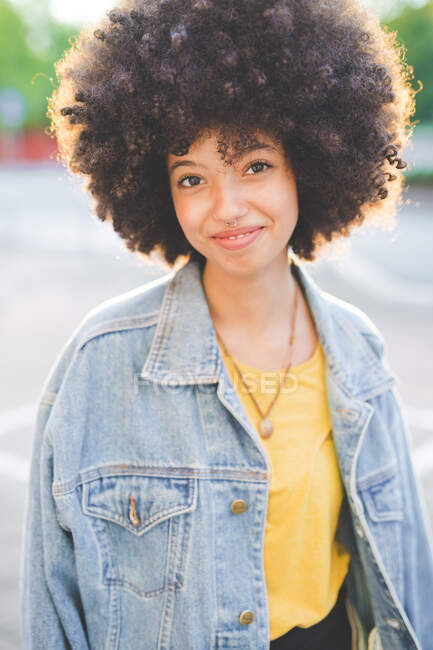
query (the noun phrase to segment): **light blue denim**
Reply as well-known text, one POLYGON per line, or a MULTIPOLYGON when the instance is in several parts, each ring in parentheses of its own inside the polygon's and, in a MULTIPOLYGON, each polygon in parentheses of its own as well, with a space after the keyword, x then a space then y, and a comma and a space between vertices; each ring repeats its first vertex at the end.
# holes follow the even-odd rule
MULTIPOLYGON (((61 352, 43 386, 37 418, 26 507, 20 584, 22 645, 24 649, 160 650, 269 649, 269 625, 263 554, 270 468, 259 437, 247 418, 222 362, 202 285, 199 262, 191 259, 184 267, 98 306, 81 322, 61 352), (241 498, 248 505, 244 513, 233 513, 230 505, 241 498), (247 610, 253 613, 249 624, 239 617, 247 610)), ((358 648, 381 647, 385 650, 433 650, 433 543, 425 503, 414 473, 406 414, 384 351, 384 337, 362 310, 320 289, 298 258, 289 250, 313 317, 325 357, 325 378, 334 440, 345 492, 336 536, 352 554, 347 581, 347 599, 359 622, 358 648)))

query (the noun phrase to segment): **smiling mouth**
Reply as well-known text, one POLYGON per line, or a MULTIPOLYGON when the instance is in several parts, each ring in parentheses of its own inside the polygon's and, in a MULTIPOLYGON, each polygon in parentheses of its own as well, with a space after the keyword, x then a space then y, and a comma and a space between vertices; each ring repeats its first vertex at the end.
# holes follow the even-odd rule
POLYGON ((252 230, 235 235, 221 236, 212 236, 217 246, 228 251, 238 251, 246 249, 261 237, 260 236, 265 227, 261 226, 252 229, 252 230))
POLYGON ((262 229, 263 227, 264 226, 260 226, 236 235, 228 235, 230 234, 224 235, 217 235, 212 237, 215 239, 227 239, 232 240, 241 239, 247 236, 252 234, 252 233, 262 229))
POLYGON ((250 231, 248 232, 243 234, 232 236, 224 237, 220 237, 220 239, 224 239, 235 240, 244 238, 249 235, 253 233, 251 232, 256 232, 254 231, 250 231))

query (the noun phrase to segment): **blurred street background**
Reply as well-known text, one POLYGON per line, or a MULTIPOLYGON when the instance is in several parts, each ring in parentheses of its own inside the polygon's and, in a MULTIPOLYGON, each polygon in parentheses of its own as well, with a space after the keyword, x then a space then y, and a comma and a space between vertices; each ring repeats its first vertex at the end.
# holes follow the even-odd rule
MULTIPOLYGON (((63 0, 11 1, 0 0, 0 465, 0 650, 20 649, 19 631, 18 588, 24 505, 37 402, 43 382, 67 339, 87 312, 102 301, 136 287, 166 272, 161 266, 147 264, 127 251, 120 239, 91 212, 90 202, 80 183, 56 163, 56 142, 47 136, 46 99, 55 86, 54 63, 82 27, 98 19, 115 4, 105 0, 67 2, 63 0)), ((415 466, 431 523, 433 514, 433 126, 433 1, 378 0, 373 4, 383 23, 396 32, 407 49, 407 59, 414 69, 414 88, 422 81, 423 89, 417 96, 416 126, 411 148, 402 156, 408 161, 406 194, 393 231, 364 228, 344 242, 346 249, 332 248, 329 258, 306 266, 322 288, 364 309, 384 335, 389 363, 396 375, 411 434, 415 466)))

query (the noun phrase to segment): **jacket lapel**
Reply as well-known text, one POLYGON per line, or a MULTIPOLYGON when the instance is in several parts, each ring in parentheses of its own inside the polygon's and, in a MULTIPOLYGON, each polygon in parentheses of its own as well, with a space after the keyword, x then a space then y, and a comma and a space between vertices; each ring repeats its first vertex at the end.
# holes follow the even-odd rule
MULTIPOLYGON (((389 389, 396 377, 375 353, 368 341, 369 337, 376 337, 376 343, 380 346, 380 334, 362 312, 355 307, 322 290, 303 267, 295 255, 290 252, 297 278, 307 300, 324 354, 326 388, 335 444, 343 480, 349 494, 354 494, 355 462, 363 434, 373 413, 368 399, 389 389)), ((248 421, 240 402, 232 387, 220 354, 201 279, 201 270, 196 260, 190 260, 169 279, 163 299, 153 343, 140 375, 150 381, 171 386, 218 383, 217 396, 246 429, 257 445, 261 447, 257 433, 248 421)))

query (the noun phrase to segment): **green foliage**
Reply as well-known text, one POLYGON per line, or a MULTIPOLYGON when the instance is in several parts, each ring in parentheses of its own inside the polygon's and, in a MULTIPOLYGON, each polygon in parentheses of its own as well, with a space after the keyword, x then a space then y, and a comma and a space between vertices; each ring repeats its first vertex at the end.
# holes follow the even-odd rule
POLYGON ((433 122, 433 4, 433 0, 429 0, 427 4, 420 8, 406 6, 400 14, 392 20, 383 22, 393 31, 397 31, 398 40, 407 48, 406 60, 414 68, 414 78, 411 83, 416 90, 420 88, 419 79, 424 87, 416 96, 416 119, 422 122, 433 122))
POLYGON ((39 10, 35 11, 30 4, 24 7, 19 11, 6 0, 0 0, 0 90, 6 87, 14 87, 21 91, 26 101, 27 109, 25 128, 45 128, 49 123, 46 116, 47 100, 55 85, 55 75, 54 62, 60 58, 65 49, 69 46, 68 39, 79 32, 79 28, 58 24, 51 19, 47 10, 40 1, 39 10))
POLYGON ((433 171, 429 171, 425 170, 426 171, 414 172, 416 171, 407 172, 405 175, 406 180, 406 184, 408 187, 413 186, 426 186, 433 187, 433 171))

